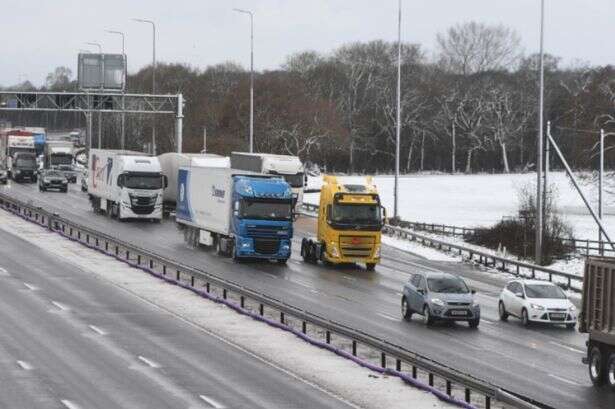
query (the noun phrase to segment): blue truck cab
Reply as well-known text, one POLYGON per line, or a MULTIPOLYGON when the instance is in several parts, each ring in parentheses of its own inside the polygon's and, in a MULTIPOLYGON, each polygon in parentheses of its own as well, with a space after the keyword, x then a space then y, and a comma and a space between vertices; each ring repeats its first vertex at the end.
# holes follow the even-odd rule
POLYGON ((283 263, 287 261, 291 254, 291 244, 293 232, 293 203, 292 190, 289 184, 281 178, 268 178, 245 176, 233 176, 233 208, 232 221, 234 241, 234 258, 250 258, 273 259, 283 263))

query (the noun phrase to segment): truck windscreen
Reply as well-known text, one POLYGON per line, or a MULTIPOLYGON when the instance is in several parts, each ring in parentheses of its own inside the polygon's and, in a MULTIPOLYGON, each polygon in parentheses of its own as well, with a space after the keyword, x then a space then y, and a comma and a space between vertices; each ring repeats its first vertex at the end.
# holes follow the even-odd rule
POLYGON ((163 177, 159 174, 124 174, 124 180, 123 184, 125 188, 134 189, 155 190, 163 188, 163 177))
POLYGON ((17 158, 15 162, 14 166, 18 168, 35 168, 37 167, 36 160, 33 158, 17 158))
POLYGON ((54 155, 50 157, 50 161, 52 166, 67 165, 72 165, 72 156, 70 155, 54 155))
POLYGON ((381 223, 381 213, 380 206, 376 205, 357 205, 335 204, 332 208, 332 213, 330 218, 333 223, 344 224, 355 224, 378 225, 381 223))
POLYGON ((282 175, 287 183, 293 188, 302 188, 304 185, 304 174, 302 173, 297 173, 299 174, 291 175, 282 175))
POLYGON ((240 217, 246 219, 286 220, 291 220, 292 214, 292 209, 290 201, 264 201, 242 200, 240 208, 240 217))

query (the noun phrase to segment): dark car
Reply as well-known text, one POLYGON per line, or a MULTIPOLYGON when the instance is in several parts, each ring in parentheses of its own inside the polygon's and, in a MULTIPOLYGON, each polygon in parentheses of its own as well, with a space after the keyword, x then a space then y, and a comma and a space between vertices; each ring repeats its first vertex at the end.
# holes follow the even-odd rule
POLYGON ((452 274, 439 272, 414 273, 404 287, 402 298, 402 316, 409 321, 414 313, 421 314, 426 325, 430 325, 437 321, 466 321, 472 329, 478 327, 480 320, 480 306, 474 300, 475 291, 470 289, 461 278, 452 274))
POLYGON ((42 170, 39 179, 39 190, 42 192, 51 189, 56 189, 62 192, 67 192, 68 186, 68 180, 62 172, 55 170, 42 170))
POLYGON ((1 167, 0 168, 0 183, 3 184, 7 184, 8 180, 8 174, 7 170, 1 167))

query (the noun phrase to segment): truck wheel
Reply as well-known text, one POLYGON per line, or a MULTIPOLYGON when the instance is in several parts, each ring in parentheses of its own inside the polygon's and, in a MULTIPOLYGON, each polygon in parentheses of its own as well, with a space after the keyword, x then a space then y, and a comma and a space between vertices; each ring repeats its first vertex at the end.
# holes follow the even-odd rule
POLYGON ((222 245, 223 238, 220 236, 218 236, 216 242, 216 250, 218 255, 221 256, 226 257, 227 255, 222 245))
POLYGON ((604 384, 606 379, 605 373, 606 371, 605 359, 603 358, 602 353, 599 347, 594 346, 590 349, 589 358, 589 364, 588 366, 590 379, 595 386, 600 386, 604 384))
POLYGON ((283 265, 287 264, 288 260, 289 259, 277 259, 277 263, 283 265))
POLYGON ((374 271, 376 266, 376 263, 366 263, 366 267, 367 271, 374 271))
POLYGON ((410 321, 412 317, 413 313, 408 304, 408 302, 405 296, 403 297, 402 298, 401 307, 401 311, 403 319, 407 321, 410 321))
POLYGON ((607 364, 606 376, 607 384, 612 391, 615 391, 615 352, 610 352, 609 357, 607 364))

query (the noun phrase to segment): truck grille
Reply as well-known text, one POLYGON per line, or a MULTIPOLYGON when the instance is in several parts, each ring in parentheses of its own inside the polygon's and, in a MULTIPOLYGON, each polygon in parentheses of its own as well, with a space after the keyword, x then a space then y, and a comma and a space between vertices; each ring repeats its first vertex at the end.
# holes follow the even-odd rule
POLYGON ((340 236, 340 243, 341 255, 344 257, 348 257, 355 258, 359 257, 364 258, 368 258, 372 255, 375 242, 374 237, 366 236, 340 236))
POLYGON ((146 197, 138 196, 130 196, 131 202, 131 208, 134 213, 140 215, 144 215, 151 214, 154 210, 156 200, 156 196, 150 197, 144 196, 146 197))
POLYGON ((282 230, 275 226, 247 226, 247 236, 255 238, 279 238, 288 236, 288 230, 282 230))
POLYGON ((274 254, 278 252, 279 240, 273 239, 256 238, 254 241, 254 248, 257 253, 262 254, 274 254))

